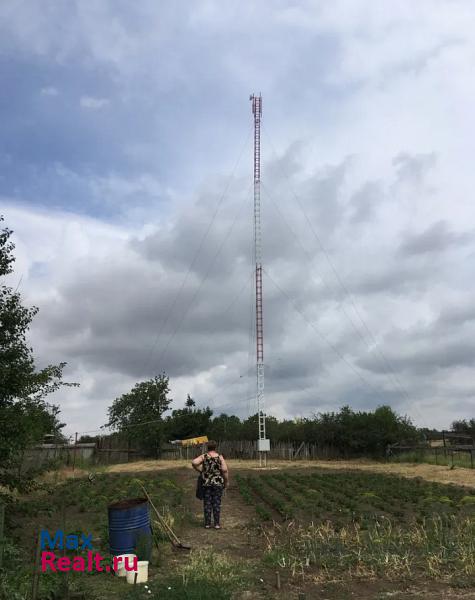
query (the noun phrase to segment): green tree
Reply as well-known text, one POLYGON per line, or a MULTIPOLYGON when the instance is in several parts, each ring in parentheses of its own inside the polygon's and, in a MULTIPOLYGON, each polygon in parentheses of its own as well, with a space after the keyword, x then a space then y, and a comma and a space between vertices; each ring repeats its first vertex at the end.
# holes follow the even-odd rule
POLYGON ((305 422, 306 441, 316 442, 322 447, 329 448, 343 456, 369 455, 382 456, 387 445, 402 441, 409 443, 417 441, 421 438, 420 433, 408 418, 398 415, 388 406, 380 406, 373 412, 355 412, 348 406, 343 406, 339 412, 320 413, 305 422))
POLYGON ((209 438, 219 441, 236 440, 243 440, 242 425, 241 420, 236 415, 228 415, 223 413, 214 418, 210 424, 208 435, 209 438))
POLYGON ((188 394, 187 397, 187 399, 185 403, 185 407, 191 409, 195 407, 196 405, 196 404, 192 397, 188 394))
POLYGON ((62 382, 62 373, 66 363, 48 366, 40 370, 36 370, 32 347, 27 344, 27 335, 31 322, 39 310, 35 307, 23 307, 20 293, 6 284, 6 276, 12 273, 15 259, 13 254, 14 246, 10 239, 12 234, 11 229, 3 228, 0 232, 0 412, 0 464, 5 468, 17 465, 27 447, 42 440, 46 432, 58 435, 63 426, 58 419, 59 408, 45 403, 45 397, 65 385, 76 385, 62 382))
POLYGON ((166 419, 166 428, 168 439, 185 439, 208 434, 211 419, 213 412, 209 407, 202 409, 196 408, 196 402, 188 395, 184 408, 173 410, 171 415, 166 419))
POLYGON ((452 423, 451 428, 452 432, 459 434, 466 435, 471 437, 475 440, 475 418, 469 419, 457 420, 452 423))
POLYGON ((168 398, 169 390, 169 379, 164 373, 149 380, 137 383, 131 391, 115 399, 108 411, 109 417, 109 426, 116 431, 127 433, 130 440, 149 454, 158 457, 165 432, 163 414, 167 411, 172 399, 168 398))

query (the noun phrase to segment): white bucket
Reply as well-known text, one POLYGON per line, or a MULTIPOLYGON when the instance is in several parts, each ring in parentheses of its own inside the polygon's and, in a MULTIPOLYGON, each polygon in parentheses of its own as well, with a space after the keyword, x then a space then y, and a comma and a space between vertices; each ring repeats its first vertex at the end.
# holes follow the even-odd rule
POLYGON ((126 571, 126 577, 127 583, 131 584, 138 583, 144 583, 148 581, 148 569, 149 561, 137 561, 137 571, 126 571), (137 575, 136 581, 135 579, 135 575, 137 575))
MULTIPOLYGON (((136 554, 132 554, 122 554, 117 556, 116 559, 117 569, 115 572, 116 576, 125 577, 127 572, 125 568, 126 560, 127 558, 127 565, 129 568, 133 567, 135 555, 136 554), (119 561, 120 558, 120 563, 119 561)), ((114 567, 114 561, 113 564, 114 567)))

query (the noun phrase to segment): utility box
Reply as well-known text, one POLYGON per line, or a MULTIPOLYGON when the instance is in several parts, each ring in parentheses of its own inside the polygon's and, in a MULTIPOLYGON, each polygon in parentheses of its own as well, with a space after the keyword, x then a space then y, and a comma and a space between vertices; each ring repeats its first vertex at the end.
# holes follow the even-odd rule
POLYGON ((269 452, 270 450, 270 439, 258 439, 257 442, 258 442, 257 446, 259 446, 257 448, 259 452, 269 452))

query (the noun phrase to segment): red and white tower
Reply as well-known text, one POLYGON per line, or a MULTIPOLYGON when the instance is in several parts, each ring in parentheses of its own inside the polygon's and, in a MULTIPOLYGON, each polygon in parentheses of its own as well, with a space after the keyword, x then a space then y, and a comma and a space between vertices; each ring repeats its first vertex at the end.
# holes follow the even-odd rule
POLYGON ((261 170, 260 163, 260 131, 262 111, 262 96, 250 95, 254 120, 254 239, 255 261, 255 287, 256 309, 256 367, 257 389, 258 437, 258 448, 261 466, 266 463, 266 454, 270 449, 270 442, 266 437, 266 418, 264 396, 264 345, 263 322, 262 260, 262 251, 260 187, 261 170))

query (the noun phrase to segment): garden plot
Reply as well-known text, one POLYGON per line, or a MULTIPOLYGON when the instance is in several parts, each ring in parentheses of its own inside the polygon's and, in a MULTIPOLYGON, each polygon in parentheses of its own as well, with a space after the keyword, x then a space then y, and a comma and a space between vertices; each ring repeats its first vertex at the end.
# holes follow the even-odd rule
POLYGON ((355 471, 350 472, 306 471, 241 476, 237 484, 246 502, 255 505, 258 518, 269 523, 273 518, 274 524, 263 527, 267 545, 266 561, 272 565, 290 571, 292 575, 310 573, 321 581, 342 577, 365 577, 408 578, 424 576, 429 578, 473 584, 475 579, 475 491, 452 485, 355 471))
MULTIPOLYGON (((170 525, 175 526, 186 518, 182 509, 183 489, 163 473, 147 473, 132 477, 124 474, 97 474, 92 481, 86 477, 70 479, 59 485, 41 483, 36 485, 27 496, 10 503, 7 508, 9 538, 6 545, 4 560, 9 563, 9 591, 15 589, 17 594, 4 597, 24 599, 30 592, 36 541, 40 528, 53 533, 60 528, 68 534, 91 534, 94 550, 104 556, 105 562, 109 562, 108 531, 108 515, 107 508, 110 503, 132 497, 142 497, 141 483, 146 487, 154 503, 161 511, 170 525)), ((42 573, 39 579, 40 589, 39 598, 61 598, 71 591, 84 591, 88 599, 121 597, 129 591, 123 579, 96 573, 42 573)), ((162 557, 166 554, 169 545, 164 543, 162 557)), ((159 533, 156 537, 159 543, 164 538, 159 533)), ((0 597, 2 597, 2 582, 0 582, 0 597)))

